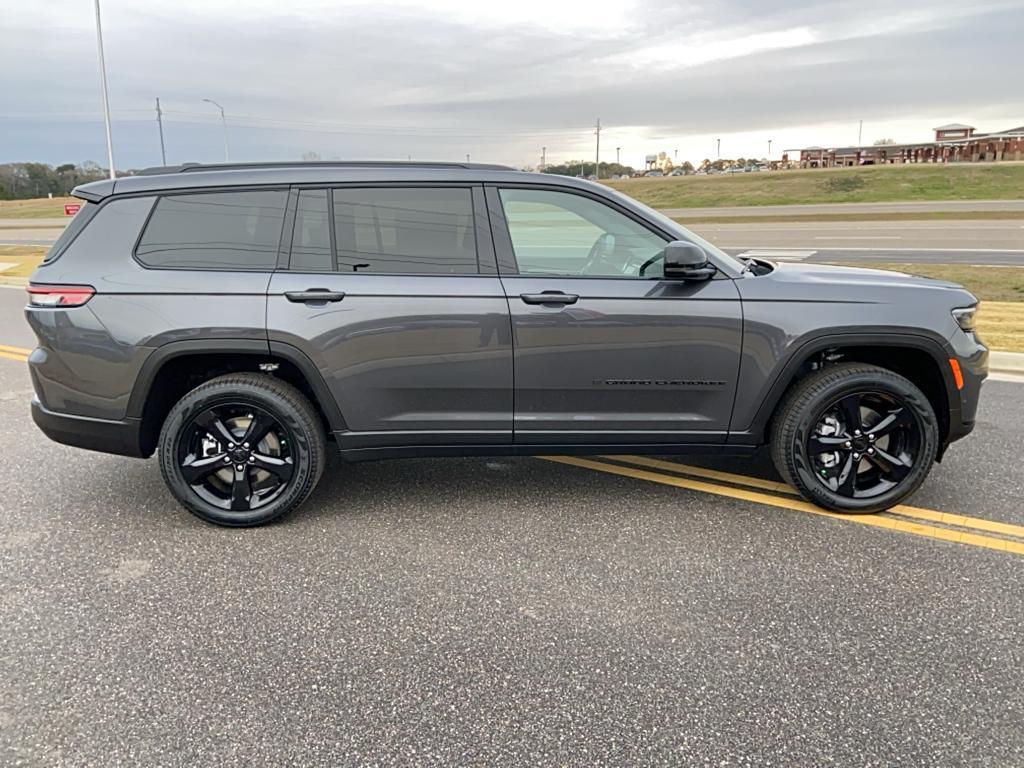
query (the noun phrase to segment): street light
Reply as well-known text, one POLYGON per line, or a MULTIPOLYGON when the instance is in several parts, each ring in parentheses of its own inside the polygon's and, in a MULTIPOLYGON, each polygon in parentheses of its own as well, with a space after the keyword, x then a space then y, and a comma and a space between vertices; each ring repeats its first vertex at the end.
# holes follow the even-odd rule
POLYGON ((209 98, 205 98, 201 101, 211 104, 219 109, 222 118, 222 122, 224 138, 224 152, 225 162, 229 162, 228 136, 226 118, 224 108, 217 102, 209 98))
POLYGON ((616 147, 616 165, 620 164, 620 155, 621 147, 616 147))
POLYGON ((109 106, 108 91, 103 44, 100 9, 100 0, 94 0, 98 53, 101 79, 102 102, 104 115, 109 171, 110 179, 116 178, 112 142, 111 122, 109 106))
POLYGON ((768 159, 770 162, 771 156, 771 147, 772 141, 770 138, 768 141, 768 159))

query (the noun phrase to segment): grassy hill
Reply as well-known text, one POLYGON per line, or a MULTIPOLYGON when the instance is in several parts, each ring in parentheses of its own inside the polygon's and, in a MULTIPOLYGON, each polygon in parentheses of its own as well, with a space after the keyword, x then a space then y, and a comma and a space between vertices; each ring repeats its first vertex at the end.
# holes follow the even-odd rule
POLYGON ((0 200, 0 219, 55 218, 64 216, 63 207, 65 203, 81 203, 82 201, 72 197, 56 197, 52 199, 44 198, 21 200, 0 200))
POLYGON ((999 200, 1024 198, 1024 163, 991 164, 874 166, 855 168, 800 170, 718 175, 614 180, 605 183, 655 208, 742 206, 855 202, 898 202, 952 200, 999 200))

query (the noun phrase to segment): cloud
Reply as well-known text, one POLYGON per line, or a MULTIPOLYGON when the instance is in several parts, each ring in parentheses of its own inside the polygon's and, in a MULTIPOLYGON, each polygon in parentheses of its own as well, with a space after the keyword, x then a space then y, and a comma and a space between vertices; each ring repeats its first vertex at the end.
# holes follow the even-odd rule
MULTIPOLYGON (((709 134, 733 135, 737 144, 759 131, 781 136, 806 132, 804 143, 829 143, 829 126, 862 118, 893 127, 918 119, 923 137, 934 118, 967 119, 983 115, 1022 123, 1009 78, 1019 67, 1017 30, 1024 26, 1023 2, 812 2, 808 0, 637 0, 606 11, 590 3, 529 0, 500 5, 454 0, 384 3, 250 0, 243 5, 212 0, 179 0, 173 6, 104 0, 104 23, 118 159, 121 166, 153 164, 155 148, 154 97, 161 96, 173 159, 217 159, 219 115, 200 99, 215 98, 228 110, 235 157, 296 157, 309 148, 329 157, 461 157, 466 153, 516 164, 531 163, 543 143, 554 161, 584 151, 592 140, 589 127, 599 115, 614 144, 628 144, 637 156, 671 141, 676 146, 707 146, 709 134)), ((103 158, 91 4, 63 0, 18 6, 7 15, 5 45, 0 51, 0 85, 5 95, 0 160, 103 158)))

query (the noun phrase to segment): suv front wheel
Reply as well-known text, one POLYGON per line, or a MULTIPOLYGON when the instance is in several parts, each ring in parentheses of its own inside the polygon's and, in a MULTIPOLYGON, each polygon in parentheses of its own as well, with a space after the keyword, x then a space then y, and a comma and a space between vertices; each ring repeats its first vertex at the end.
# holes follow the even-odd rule
POLYGON ((911 381, 887 369, 863 364, 842 364, 825 367, 797 383, 781 404, 775 416, 771 439, 771 454, 778 472, 808 500, 829 510, 845 513, 873 513, 893 507, 917 490, 928 475, 938 450, 939 434, 935 413, 926 396, 911 381))
POLYGON ((181 504, 198 517, 215 524, 238 527, 261 525, 280 517, 303 502, 312 491, 322 474, 325 457, 325 436, 319 417, 311 404, 295 387, 269 376, 243 373, 216 377, 189 392, 171 409, 162 427, 159 442, 161 471, 169 490, 181 504))

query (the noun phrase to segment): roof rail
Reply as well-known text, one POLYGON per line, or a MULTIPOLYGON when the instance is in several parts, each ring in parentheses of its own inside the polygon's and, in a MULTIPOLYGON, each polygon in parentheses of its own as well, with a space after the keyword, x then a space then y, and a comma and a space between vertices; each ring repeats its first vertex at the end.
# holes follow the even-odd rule
POLYGON ((515 170, 508 166, 493 164, 445 162, 379 161, 275 161, 271 162, 227 163, 202 164, 198 163, 186 163, 179 165, 147 168, 139 171, 137 175, 150 175, 209 171, 290 168, 399 168, 410 167, 433 168, 454 168, 488 170, 515 170))

